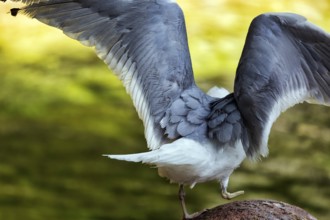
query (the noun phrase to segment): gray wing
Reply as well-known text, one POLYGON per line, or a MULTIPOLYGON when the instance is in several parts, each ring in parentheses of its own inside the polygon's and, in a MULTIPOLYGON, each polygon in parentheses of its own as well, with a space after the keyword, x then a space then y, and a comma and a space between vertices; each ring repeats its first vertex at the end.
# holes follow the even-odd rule
POLYGON ((295 14, 283 13, 273 14, 264 14, 256 17, 251 24, 236 75, 234 91, 234 95, 248 133, 249 144, 248 153, 251 157, 259 154, 266 155, 268 151, 267 145, 269 132, 273 123, 281 112, 298 103, 306 101, 326 105, 330 105, 330 35, 308 21, 303 17, 295 14))
MULTIPOLYGON (((150 149, 157 149, 166 139, 163 133, 172 133, 171 138, 175 138, 181 133, 185 135, 190 133, 185 128, 190 126, 181 125, 179 130, 178 121, 173 129, 164 118, 168 110, 184 91, 195 87, 186 35, 183 13, 177 4, 170 0, 21 0, 28 5, 21 9, 12 9, 11 13, 15 15, 21 11, 47 24, 61 29, 64 33, 86 45, 95 47, 97 55, 115 72, 122 81, 127 91, 130 95, 140 117, 144 122, 146 138, 150 149), (161 120, 164 125, 160 126, 161 120)), ((196 97, 201 95, 198 89, 192 89, 196 97)), ((184 116, 177 116, 182 118, 187 116, 187 111, 184 116)), ((178 112, 174 112, 174 117, 178 112)))

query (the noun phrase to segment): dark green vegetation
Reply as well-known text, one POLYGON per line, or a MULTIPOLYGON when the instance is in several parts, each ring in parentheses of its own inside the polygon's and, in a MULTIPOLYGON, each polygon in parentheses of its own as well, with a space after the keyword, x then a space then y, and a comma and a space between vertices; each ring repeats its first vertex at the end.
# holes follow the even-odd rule
MULTIPOLYGON (((177 197, 177 187, 158 177, 156 170, 145 165, 110 160, 101 155, 108 153, 129 153, 146 151, 142 124, 138 118, 129 98, 118 80, 110 74, 106 66, 95 57, 94 53, 64 36, 59 32, 30 21, 24 16, 14 19, 0 10, 0 181, 0 219, 13 220, 20 219, 33 220, 134 219, 180 219, 181 212, 177 197)), ((257 163, 246 161, 232 176, 229 188, 232 191, 244 189, 247 193, 237 199, 257 199, 264 198, 280 200, 304 208, 320 219, 330 219, 330 116, 328 107, 303 104, 295 107, 281 116, 274 126, 270 138, 270 156, 257 163)), ((225 86, 231 89, 233 76, 221 71, 233 72, 240 52, 249 20, 234 22, 233 28, 244 27, 230 31, 230 27, 216 34, 208 30, 202 35, 192 27, 197 22, 196 17, 190 30, 193 55, 198 84, 206 90, 213 85, 225 86), (209 55, 210 45, 215 44, 216 51, 226 44, 212 40, 223 37, 227 41, 233 37, 233 43, 224 48, 222 53, 209 55), (225 68, 218 67, 217 58, 221 63, 225 68)), ((193 190, 187 189, 187 202, 189 210, 194 211, 228 202, 220 198, 217 182, 197 185, 193 190)), ((186 11, 188 28, 193 11, 186 11)), ((248 6, 239 1, 232 1, 239 5, 239 9, 248 6)), ((325 22, 324 27, 329 23, 329 18, 324 18, 325 22)), ((329 10, 323 5, 324 13, 329 10)), ((251 17, 259 12, 251 12, 251 17)))

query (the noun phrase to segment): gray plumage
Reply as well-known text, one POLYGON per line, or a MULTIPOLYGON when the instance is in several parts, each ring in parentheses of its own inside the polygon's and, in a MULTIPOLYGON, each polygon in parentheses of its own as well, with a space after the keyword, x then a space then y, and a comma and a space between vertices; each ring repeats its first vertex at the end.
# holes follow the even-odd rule
MULTIPOLYGON (((25 0, 28 6, 22 9, 24 13, 49 25, 62 29, 64 33, 86 45, 95 47, 97 55, 118 75, 131 96, 139 114, 146 126, 147 120, 152 120, 153 134, 147 138, 149 149, 156 149, 161 145, 177 138, 196 135, 200 138, 210 138, 220 142, 219 147, 228 142, 232 143, 239 139, 244 139, 244 147, 248 156, 255 157, 260 153, 266 154, 268 132, 265 127, 277 118, 271 119, 270 114, 278 100, 287 94, 303 90, 300 98, 283 104, 281 111, 299 102, 313 100, 321 104, 329 104, 330 35, 308 22, 303 16, 288 13, 266 14, 258 16, 251 24, 237 71, 235 82, 234 97, 229 105, 236 108, 235 113, 219 114, 219 110, 209 108, 214 102, 220 102, 206 95, 195 85, 187 41, 184 19, 181 9, 173 1, 161 0, 140 0, 136 1, 112 0, 81 0, 77 1, 63 0, 25 0), (135 97, 137 90, 136 86, 141 88, 143 97, 135 97), (221 123, 216 124, 223 117, 230 117, 221 123)), ((11 11, 16 13, 17 9, 11 11)))
MULTIPOLYGON (((216 179, 220 181, 223 197, 229 199, 243 192, 230 193, 226 190, 230 174, 247 157, 254 158, 267 155, 268 151, 267 143, 271 126, 281 112, 298 103, 307 101, 326 105, 330 104, 330 35, 309 22, 303 16, 287 13, 275 13, 263 14, 255 18, 251 24, 237 70, 235 82, 234 92, 225 96, 210 96, 201 91, 195 84, 187 40, 184 17, 180 7, 172 0, 22 0, 27 6, 21 9, 12 9, 12 16, 21 11, 47 24, 61 29, 64 33, 86 45, 94 47, 97 54, 122 81, 144 123, 146 139, 150 152, 127 155, 109 155, 110 158, 154 164, 159 168, 159 174, 181 185, 187 184, 192 186, 197 183, 216 179)), ((182 205, 187 218, 187 213, 183 202, 182 205)))
POLYGON ((267 143, 271 125, 281 112, 298 103, 305 101, 312 102, 320 104, 329 105, 330 101, 330 35, 306 20, 305 18, 299 15, 286 13, 279 14, 267 14, 261 15, 254 19, 251 24, 241 58, 238 67, 235 81, 234 94, 239 109, 242 115, 249 137, 248 155, 253 155, 257 152, 267 151, 267 143))

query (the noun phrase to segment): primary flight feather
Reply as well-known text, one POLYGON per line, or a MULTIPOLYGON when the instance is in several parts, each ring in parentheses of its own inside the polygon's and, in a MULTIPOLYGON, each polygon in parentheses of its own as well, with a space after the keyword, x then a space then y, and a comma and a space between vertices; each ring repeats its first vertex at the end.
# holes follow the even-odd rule
POLYGON ((146 163, 156 165, 160 175, 180 184, 180 197, 185 218, 192 217, 187 212, 184 201, 183 186, 217 179, 221 185, 223 197, 227 199, 240 195, 243 191, 232 193, 227 192, 229 177, 246 157, 253 158, 267 155, 268 151, 267 143, 272 124, 281 113, 291 106, 305 101, 326 105, 330 105, 330 35, 299 15, 287 13, 272 13, 259 15, 251 23, 237 70, 233 94, 229 94, 220 89, 214 89, 207 95, 197 87, 194 80, 183 13, 174 0, 20 0, 27 5, 21 9, 15 8, 11 10, 12 15, 22 12, 42 22, 60 29, 67 35, 79 41, 85 45, 95 47, 96 53, 121 80, 132 99, 139 116, 144 123, 146 140, 150 151, 143 153, 124 155, 106 155, 115 159, 146 163))

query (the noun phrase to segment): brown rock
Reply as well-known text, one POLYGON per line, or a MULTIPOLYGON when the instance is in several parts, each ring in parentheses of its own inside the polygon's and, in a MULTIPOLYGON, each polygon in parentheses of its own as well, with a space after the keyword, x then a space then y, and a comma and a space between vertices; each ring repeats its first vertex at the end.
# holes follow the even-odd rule
POLYGON ((214 208, 208 210, 193 219, 194 220, 258 220, 263 219, 278 220, 315 220, 317 219, 302 209, 298 207, 292 205, 277 201, 269 200, 251 200, 249 201, 238 201, 218 206, 214 208))

